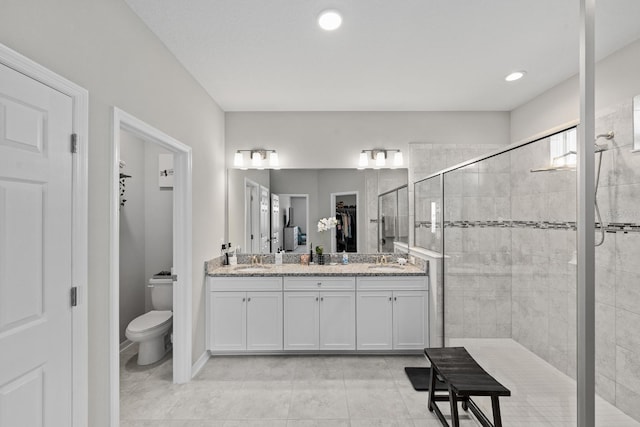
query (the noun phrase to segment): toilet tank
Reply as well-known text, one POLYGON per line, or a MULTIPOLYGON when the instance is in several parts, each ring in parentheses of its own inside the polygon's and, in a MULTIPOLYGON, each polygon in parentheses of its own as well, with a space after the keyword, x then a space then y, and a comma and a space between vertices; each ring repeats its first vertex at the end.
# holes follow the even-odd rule
POLYGON ((150 294, 151 298, 151 303, 154 310, 172 310, 173 304, 173 282, 171 278, 151 278, 149 281, 150 294))

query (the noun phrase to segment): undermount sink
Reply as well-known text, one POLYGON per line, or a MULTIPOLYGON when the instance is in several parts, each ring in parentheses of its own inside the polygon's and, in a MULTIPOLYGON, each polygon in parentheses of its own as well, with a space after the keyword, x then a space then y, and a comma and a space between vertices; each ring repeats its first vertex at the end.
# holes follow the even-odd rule
POLYGON ((396 271, 402 270, 403 267, 399 265, 372 265, 368 267, 370 268, 369 269, 379 272, 398 272, 396 271))
POLYGON ((267 271, 271 268, 270 266, 262 265, 243 265, 235 268, 234 271, 241 272, 260 272, 267 271))

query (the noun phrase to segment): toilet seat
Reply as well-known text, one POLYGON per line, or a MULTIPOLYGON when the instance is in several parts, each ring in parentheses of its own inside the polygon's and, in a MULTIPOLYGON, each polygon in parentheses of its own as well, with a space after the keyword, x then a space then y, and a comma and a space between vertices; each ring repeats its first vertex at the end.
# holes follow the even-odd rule
POLYGON ((131 321, 126 330, 126 334, 129 339, 133 341, 140 337, 148 337, 153 335, 156 333, 164 333, 171 324, 172 322, 172 312, 170 311, 152 310, 138 317, 131 321))

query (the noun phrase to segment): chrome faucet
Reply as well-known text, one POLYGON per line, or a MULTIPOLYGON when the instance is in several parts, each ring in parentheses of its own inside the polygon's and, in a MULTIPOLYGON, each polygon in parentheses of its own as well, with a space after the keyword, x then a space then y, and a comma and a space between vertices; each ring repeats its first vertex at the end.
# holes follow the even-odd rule
POLYGON ((384 265, 385 264, 387 263, 387 259, 386 255, 382 255, 381 258, 380 263, 384 265))
POLYGON ((251 258, 251 265, 254 265, 258 263, 258 260, 256 256, 254 254, 251 258))

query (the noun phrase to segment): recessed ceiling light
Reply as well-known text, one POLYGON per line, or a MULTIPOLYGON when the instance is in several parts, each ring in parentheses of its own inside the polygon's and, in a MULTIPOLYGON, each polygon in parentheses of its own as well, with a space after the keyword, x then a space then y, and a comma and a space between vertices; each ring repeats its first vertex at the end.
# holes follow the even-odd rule
POLYGON ((327 31, 331 31, 335 30, 341 26, 342 22, 342 18, 338 11, 334 10, 325 10, 319 15, 318 20, 318 25, 323 29, 327 31))
POLYGON ((526 73, 525 71, 517 71, 511 73, 505 77, 505 81, 509 82, 516 81, 524 77, 526 73))

